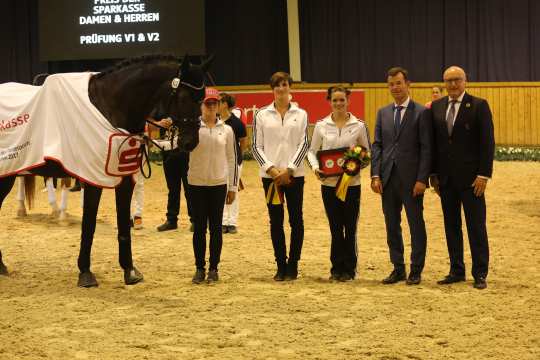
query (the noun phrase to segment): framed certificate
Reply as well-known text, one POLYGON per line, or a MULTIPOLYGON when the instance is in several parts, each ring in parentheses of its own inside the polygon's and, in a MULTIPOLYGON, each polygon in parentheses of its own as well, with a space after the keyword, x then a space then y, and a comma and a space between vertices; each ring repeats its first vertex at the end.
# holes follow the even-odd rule
POLYGON ((343 158, 344 153, 349 149, 345 147, 343 148, 332 149, 326 150, 321 150, 317 152, 317 156, 319 163, 319 168, 322 173, 326 177, 340 176, 343 172, 342 166, 344 161, 343 158))

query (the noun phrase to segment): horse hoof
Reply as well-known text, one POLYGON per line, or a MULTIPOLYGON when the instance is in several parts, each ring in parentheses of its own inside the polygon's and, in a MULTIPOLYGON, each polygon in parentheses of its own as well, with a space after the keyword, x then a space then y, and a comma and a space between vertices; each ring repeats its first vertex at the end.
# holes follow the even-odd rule
POLYGON ((143 279, 143 274, 140 272, 134 267, 130 270, 128 270, 124 271, 124 281, 126 285, 132 285, 141 282, 143 279))
POLYGON ((67 219, 67 213, 64 211, 60 211, 58 218, 59 221, 66 221, 67 219))
POLYGON ((25 208, 21 208, 17 210, 17 217, 19 218, 26 217, 27 215, 26 209, 25 208))
POLYGON ((93 273, 89 271, 85 271, 85 272, 79 274, 78 285, 78 287, 90 288, 91 287, 97 287, 98 285, 97 279, 93 273))
POLYGON ((2 263, 0 263, 0 275, 7 276, 9 275, 9 272, 6 266, 2 263))

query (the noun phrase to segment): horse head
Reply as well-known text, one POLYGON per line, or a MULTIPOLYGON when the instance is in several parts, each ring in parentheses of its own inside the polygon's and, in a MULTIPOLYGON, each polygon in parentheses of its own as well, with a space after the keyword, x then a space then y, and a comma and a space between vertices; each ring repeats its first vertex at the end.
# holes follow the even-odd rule
POLYGON ((170 95, 165 108, 165 114, 172 119, 174 126, 179 130, 179 135, 177 138, 177 147, 179 151, 192 151, 197 145, 199 140, 200 116, 200 105, 204 97, 205 91, 205 74, 213 60, 213 57, 206 61, 200 65, 194 65, 190 63, 187 54, 179 66, 178 75, 170 82, 170 95))

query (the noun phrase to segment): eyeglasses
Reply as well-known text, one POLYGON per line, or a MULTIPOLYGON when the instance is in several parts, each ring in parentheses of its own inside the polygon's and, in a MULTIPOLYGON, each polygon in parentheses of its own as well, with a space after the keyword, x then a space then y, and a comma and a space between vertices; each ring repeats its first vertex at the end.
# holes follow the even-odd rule
POLYGON ((463 81, 465 79, 461 78, 451 78, 447 79, 444 79, 444 82, 447 83, 459 83, 463 81))

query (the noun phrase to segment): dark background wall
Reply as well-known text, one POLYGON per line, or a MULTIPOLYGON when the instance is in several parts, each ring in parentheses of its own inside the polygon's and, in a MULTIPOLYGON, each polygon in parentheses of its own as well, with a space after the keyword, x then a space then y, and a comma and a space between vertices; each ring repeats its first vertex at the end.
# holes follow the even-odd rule
POLYGON ((540 1, 534 0, 367 0, 360 1, 352 0, 299 0, 300 34, 303 79, 312 82, 352 81, 357 82, 384 82, 386 69, 394 65, 400 65, 409 69, 415 81, 429 81, 440 80, 443 69, 451 65, 459 65, 466 69, 470 81, 540 81, 540 1))
MULTIPOLYGON (((309 82, 383 82, 387 68, 398 64, 408 68, 414 81, 440 81, 442 70, 449 65, 460 65, 465 68, 471 81, 540 81, 540 1, 534 0, 344 0, 299 0, 300 42, 303 80, 309 82)), ((217 57, 211 74, 217 85, 258 84, 267 83, 270 74, 277 70, 289 71, 286 0, 232 0, 226 1, 206 0, 206 36, 207 54, 214 53, 217 57)), ((0 24, 0 82, 13 81, 29 83, 37 73, 98 70, 112 64, 115 60, 39 62, 37 0, 3 0, 2 20, 0 24)))

